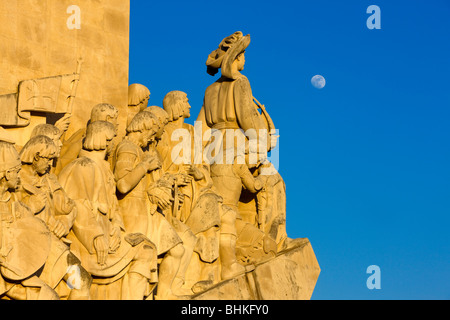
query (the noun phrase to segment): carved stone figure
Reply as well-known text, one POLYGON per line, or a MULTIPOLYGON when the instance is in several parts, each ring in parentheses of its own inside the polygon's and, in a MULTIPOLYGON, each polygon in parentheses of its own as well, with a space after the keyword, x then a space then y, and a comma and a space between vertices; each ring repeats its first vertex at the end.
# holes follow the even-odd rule
POLYGON ((186 180, 186 185, 179 188, 184 197, 180 212, 175 214, 182 222, 186 221, 195 203, 194 196, 200 196, 200 191, 202 190, 202 186, 198 184, 203 182, 203 188, 208 187, 208 177, 202 172, 203 168, 202 165, 194 165, 193 141, 194 135, 194 127, 184 122, 190 115, 190 105, 186 93, 179 91, 172 91, 167 93, 163 101, 163 106, 168 115, 168 122, 164 129, 166 134, 162 137, 157 146, 157 149, 161 156, 163 161, 162 166, 165 172, 171 173, 177 175, 182 179, 186 180), (173 135, 176 130, 182 133, 182 139, 190 139, 186 142, 190 149, 182 150, 177 153, 175 147, 180 143, 177 138, 173 135), (195 176, 197 182, 195 185, 192 180, 195 176), (196 185, 199 190, 194 190, 196 185))
MULTIPOLYGON (((128 23, 129 1, 78 0, 93 10, 83 20, 88 26, 74 42, 74 31, 47 32, 47 25, 56 26, 61 22, 50 13, 59 11, 53 1, 41 8, 43 16, 53 20, 38 29, 48 35, 43 41, 26 44, 29 51, 38 53, 27 59, 15 59, 14 48, 23 48, 24 33, 38 22, 32 21, 4 37, 6 71, 0 79, 0 109, 0 125, 7 126, 7 132, 0 127, 0 299, 156 299, 309 299, 320 271, 309 241, 305 238, 291 239, 286 234, 286 194, 284 181, 266 157, 276 145, 275 125, 266 109, 253 95, 249 80, 243 74, 246 53, 251 37, 238 31, 224 38, 206 59, 207 73, 213 76, 220 72, 220 77, 206 89, 195 127, 185 122, 192 115, 188 95, 181 91, 169 91, 159 106, 149 106, 150 90, 140 83, 128 84, 128 23), (100 42, 92 41, 91 31, 106 38, 100 42), (96 26, 99 15, 105 19, 100 27, 96 26), (81 78, 81 63, 85 58, 86 62, 81 78), (107 45, 107 50, 98 50, 101 44, 107 45), (76 73, 68 74, 76 66, 76 73), (65 42, 74 44, 66 48, 65 42)), ((23 5, 20 10, 9 10, 6 25, 28 18, 31 14, 23 5)))
POLYGON ((148 103, 150 96, 150 91, 148 88, 141 84, 134 83, 134 84, 129 85, 128 90, 128 98, 127 121, 127 127, 135 115, 139 112, 144 110, 148 107, 148 103))
MULTIPOLYGON (((294 244, 293 239, 287 237, 286 228, 286 187, 284 181, 279 173, 275 172, 274 174, 268 175, 267 179, 262 188, 256 195, 247 189, 243 189, 239 200, 238 207, 242 220, 251 224, 260 229, 277 243, 277 251, 281 251, 294 244)), ((260 174, 262 168, 259 166, 251 165, 249 169, 255 174, 260 174)))
POLYGON ((32 138, 36 136, 42 135, 46 136, 52 140, 56 147, 56 150, 55 159, 59 157, 61 152, 62 144, 61 139, 60 141, 61 136, 63 133, 56 125, 46 124, 40 124, 35 127, 34 128, 31 134, 30 138, 32 138))
MULTIPOLYGON (((238 206, 244 215, 244 221, 253 224, 276 241, 279 251, 300 242, 287 237, 285 224, 286 220, 286 199, 284 182, 280 174, 269 164, 261 165, 263 159, 267 157, 266 153, 275 147, 277 138, 273 122, 265 108, 257 99, 253 97, 248 79, 239 72, 244 69, 245 61, 245 50, 250 42, 250 35, 243 36, 240 31, 235 33, 223 39, 218 48, 209 55, 207 61, 207 72, 212 76, 222 69, 222 77, 206 89, 203 107, 199 115, 198 119, 211 128, 221 130, 238 128, 246 133, 245 150, 248 159, 248 154, 255 154, 254 161, 245 161, 256 175, 263 167, 268 177, 260 192, 255 195, 249 189, 244 189, 238 206)), ((228 140, 225 133, 223 146, 224 150, 234 149, 234 155, 240 150, 228 140)), ((243 132, 236 130, 234 136, 238 136, 243 132)))
POLYGON ((77 257, 81 260, 82 264, 93 277, 93 283, 91 293, 94 299, 142 299, 149 294, 150 283, 156 281, 156 248, 142 233, 126 233, 116 195, 116 186, 114 176, 106 159, 113 149, 112 141, 116 134, 116 129, 114 125, 105 121, 94 121, 88 125, 82 151, 77 159, 73 161, 62 170, 59 176, 62 185, 71 199, 75 202, 77 209, 77 215, 72 229, 67 238, 72 241, 71 249, 77 257))
POLYGON ((51 234, 44 222, 35 216, 31 210, 16 198, 15 191, 19 183, 19 173, 21 169, 21 163, 19 155, 14 146, 13 140, 9 138, 6 132, 0 126, 0 298, 6 297, 10 299, 21 300, 35 299, 40 300, 59 299, 58 295, 51 287, 38 277, 37 273, 46 263, 51 248, 51 234))
MULTIPOLYGON (((251 243, 255 241, 255 236, 263 249, 263 255, 273 251, 273 245, 266 237, 264 241, 254 229, 252 233, 248 229, 252 229, 249 224, 243 222, 238 209, 238 204, 243 187, 252 193, 257 193, 262 189, 268 177, 260 176, 255 179, 249 169, 244 153, 256 155, 256 161, 260 161, 265 158, 265 153, 272 148, 271 144, 266 145, 270 138, 270 132, 264 117, 258 111, 258 107, 254 100, 248 79, 239 72, 244 69, 245 61, 245 50, 250 42, 250 35, 245 36, 240 32, 236 32, 230 36, 223 39, 218 48, 209 55, 207 61, 207 71, 210 75, 214 75, 222 68, 222 76, 206 89, 204 103, 197 120, 202 122, 203 130, 208 127, 219 132, 222 139, 223 158, 215 158, 210 168, 211 176, 214 183, 214 188, 224 199, 224 204, 234 212, 236 217, 236 227, 239 234, 243 236, 240 240, 242 247, 255 248, 251 243), (262 129, 264 139, 260 139, 262 129), (227 157, 231 153, 231 162, 227 157), (231 130, 232 135, 228 135, 231 130)), ((249 257, 242 260, 255 262, 255 257, 249 257)), ((252 255, 248 252, 242 256, 252 255)))
MULTIPOLYGON (((63 143, 59 157, 56 165, 55 174, 59 174, 64 167, 72 161, 77 158, 79 154, 82 149, 83 141, 85 137, 86 133, 86 127, 85 127, 78 130, 71 136, 63 141, 63 143)), ((89 123, 97 121, 106 121, 112 123, 117 130, 118 124, 118 109, 114 106, 110 104, 106 103, 99 103, 92 108, 89 123)))
POLYGON ((51 233, 51 245, 49 255, 41 274, 40 278, 55 290, 62 280, 67 283, 71 274, 67 273, 72 268, 76 268, 79 276, 76 287, 69 284, 71 290, 68 299, 90 299, 90 293, 91 277, 82 266, 80 262, 69 249, 70 242, 65 239, 73 225, 76 214, 75 203, 70 199, 62 188, 56 176, 50 172, 53 161, 59 150, 48 136, 38 135, 31 138, 22 149, 20 155, 22 163, 22 169, 20 173, 21 184, 18 193, 20 200, 27 205, 36 216, 45 222, 51 233))
MULTIPOLYGON (((184 199, 180 212, 175 213, 179 219, 187 224, 194 232, 199 239, 195 250, 201 262, 212 263, 220 257, 220 276, 212 274, 200 276, 198 281, 215 281, 228 279, 245 271, 245 268, 237 263, 235 252, 235 241, 236 231, 234 215, 227 210, 222 210, 222 197, 212 190, 213 182, 210 176, 208 166, 203 163, 196 163, 194 145, 194 127, 183 121, 190 117, 190 107, 186 93, 179 91, 171 91, 164 97, 163 106, 169 116, 169 122, 165 128, 166 134, 158 144, 158 148, 161 152, 163 160, 163 169, 167 172, 183 177, 189 183, 179 187, 184 199), (183 148, 182 152, 175 147, 180 143, 176 137, 176 131, 183 133, 183 139, 190 139, 188 145, 190 149, 183 148)), ((203 269, 204 266, 198 265, 196 269, 203 269)), ((197 275, 202 274, 197 271, 197 275)), ((207 270, 203 273, 208 274, 207 270)))
MULTIPOLYGON (((155 153, 143 152, 155 138, 159 128, 159 121, 152 113, 141 111, 135 115, 127 128, 127 134, 116 150, 115 176, 117 183, 119 202, 123 215, 125 228, 131 232, 139 232, 144 234, 157 245, 158 255, 162 257, 162 261, 159 267, 159 279, 156 298, 161 299, 173 299, 180 295, 184 295, 180 291, 182 283, 179 279, 183 279, 183 271, 180 267, 185 253, 185 248, 181 239, 172 225, 157 209, 157 201, 153 206, 150 201, 148 192, 149 184, 149 173, 161 167, 159 156, 155 153)), ((165 197, 163 192, 155 193, 160 190, 157 186, 153 186, 151 196, 165 197)), ((169 201, 166 197, 160 201, 169 201)), ((166 192, 167 197, 172 195, 166 192)))
MULTIPOLYGON (((244 75, 239 72, 244 69, 245 61, 245 51, 250 42, 250 35, 243 36, 242 32, 238 31, 223 39, 216 50, 210 53, 206 62, 208 74, 215 75, 221 69, 221 77, 206 89, 203 106, 198 116, 197 120, 202 122, 204 129, 209 128, 219 130, 223 133, 224 139, 223 145, 225 149, 233 146, 232 141, 228 141, 224 131, 227 129, 241 129, 249 141, 256 142, 248 144, 245 149, 250 148, 252 152, 258 152, 260 143, 262 148, 267 148, 266 151, 273 147, 266 142, 271 141, 266 118, 258 112, 258 106, 254 101, 249 81, 244 75), (266 130, 263 140, 259 139, 260 130, 266 130)), ((235 134, 239 134, 239 130, 235 134)))
POLYGON ((148 186, 147 177, 147 173, 161 167, 158 157, 145 156, 143 149, 147 147, 151 140, 153 140, 158 127, 154 118, 148 113, 140 113, 136 118, 132 125, 128 127, 127 134, 117 147, 115 151, 116 161, 114 171, 118 192, 119 204, 122 209, 125 228, 132 231, 147 234, 148 221, 148 197, 146 191, 148 186))
POLYGON ((31 133, 30 139, 36 136, 43 135, 48 137, 52 140, 56 147, 56 152, 51 168, 50 172, 55 174, 56 169, 58 160, 61 154, 62 145, 61 136, 66 132, 60 130, 56 125, 46 124, 40 124, 35 126, 31 133))

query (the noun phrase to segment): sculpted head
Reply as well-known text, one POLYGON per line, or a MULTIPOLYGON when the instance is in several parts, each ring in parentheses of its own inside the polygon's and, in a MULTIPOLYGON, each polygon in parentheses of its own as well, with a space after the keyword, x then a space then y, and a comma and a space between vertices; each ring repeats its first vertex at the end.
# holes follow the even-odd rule
POLYGON ((207 73, 213 76, 222 68, 222 76, 232 79, 235 79, 244 68, 245 62, 245 58, 244 53, 250 42, 250 35, 244 36, 242 32, 238 31, 223 39, 216 50, 215 50, 210 53, 206 62, 207 68, 207 73))
POLYGON ((244 70, 245 62, 245 51, 244 51, 240 53, 235 60, 236 67, 238 71, 240 71, 244 70))
POLYGON ((133 135, 137 137, 137 141, 141 147, 145 147, 156 138, 156 134, 159 129, 159 122, 155 115, 149 112, 145 111, 141 111, 135 115, 126 129, 128 135, 133 135))
POLYGON ((61 135, 61 131, 56 126, 49 124, 38 124, 33 130, 31 134, 31 138, 39 135, 43 135, 49 137, 54 143, 57 148, 57 152, 56 157, 59 157, 62 146, 62 143, 60 139, 61 135))
POLYGON ((34 171, 39 175, 43 175, 49 172, 53 162, 53 159, 57 156, 58 150, 52 139, 46 136, 42 135, 38 135, 33 137, 27 142, 23 148, 20 153, 20 157, 22 164, 27 165, 31 165, 34 171))
POLYGON ((169 121, 174 121, 180 118, 190 118, 190 109, 191 107, 188 101, 187 94, 181 91, 172 91, 167 93, 163 100, 163 109, 167 112, 169 117, 169 121))
POLYGON ((150 95, 150 92, 148 88, 141 84, 136 83, 134 84, 129 85, 128 90, 128 106, 131 107, 139 107, 139 111, 141 111, 147 108, 150 95))
POLYGON ((90 122, 102 121, 106 121, 112 123, 117 129, 118 125, 118 109, 114 106, 110 104, 106 103, 101 103, 96 105, 92 108, 91 113, 90 122))
POLYGON ((86 134, 85 138, 83 142, 83 149, 90 151, 99 151, 106 150, 108 155, 112 152, 114 145, 112 141, 116 135, 116 127, 112 123, 105 121, 96 121, 90 123, 87 127, 86 134))
POLYGON ((155 116, 158 120, 158 127, 159 125, 158 131, 156 134, 156 139, 160 139, 163 135, 165 126, 168 124, 169 120, 169 116, 167 112, 162 108, 158 106, 151 106, 147 108, 143 111, 149 112, 155 116))

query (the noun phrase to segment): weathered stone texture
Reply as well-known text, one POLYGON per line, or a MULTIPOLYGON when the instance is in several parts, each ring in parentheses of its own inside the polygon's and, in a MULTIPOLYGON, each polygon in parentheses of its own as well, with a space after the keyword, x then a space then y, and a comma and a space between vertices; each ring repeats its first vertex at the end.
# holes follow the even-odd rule
MULTIPOLYGON (((0 54, 2 58, 0 62, 0 96, 17 92, 19 81, 73 73, 77 70, 77 58, 83 58, 81 76, 74 105, 72 122, 66 135, 69 136, 78 129, 84 127, 89 117, 92 105, 102 102, 110 103, 119 108, 121 117, 126 117, 128 81, 130 1, 124 0, 117 1, 105 0, 79 0, 75 1, 63 0, 15 0, 13 1, 0 1, 0 54), (70 5, 77 5, 80 9, 81 29, 68 29, 67 21, 73 12, 66 12, 70 5)), ((33 127, 37 124, 47 122, 41 115, 33 115, 30 125, 26 128, 8 129, 22 133, 16 136, 18 145, 22 145, 26 142, 33 127)), ((120 133, 124 132, 125 121, 121 121, 120 133)))
POLYGON ((194 296, 192 300, 310 300, 316 283, 320 273, 320 268, 311 245, 308 241, 278 254, 275 258, 257 265, 254 270, 231 280, 224 281, 205 291, 194 296))

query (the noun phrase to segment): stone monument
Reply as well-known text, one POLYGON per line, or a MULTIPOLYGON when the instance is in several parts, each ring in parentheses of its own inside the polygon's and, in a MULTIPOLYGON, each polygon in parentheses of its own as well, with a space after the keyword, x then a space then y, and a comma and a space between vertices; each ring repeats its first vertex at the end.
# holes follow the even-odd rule
POLYGON ((69 0, 18 1, 0 1, 0 51, 2 58, 0 62, 0 221, 0 299, 18 300, 81 299, 106 300, 280 300, 310 299, 321 271, 308 238, 289 239, 286 230, 286 184, 267 156, 277 143, 276 126, 266 108, 253 96, 249 79, 242 74, 245 64, 245 52, 250 44, 250 36, 239 31, 225 37, 206 59, 206 71, 211 75, 222 75, 205 90, 203 103, 195 127, 185 122, 191 115, 188 93, 180 91, 167 92, 161 106, 148 106, 150 90, 141 84, 128 84, 130 4, 128 0, 77 0, 75 5, 69 0))

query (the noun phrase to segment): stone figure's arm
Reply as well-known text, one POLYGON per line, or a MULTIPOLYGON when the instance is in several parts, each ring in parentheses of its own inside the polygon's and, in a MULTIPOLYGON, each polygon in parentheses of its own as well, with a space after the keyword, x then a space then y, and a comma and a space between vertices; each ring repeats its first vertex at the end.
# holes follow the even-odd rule
POLYGON ((194 165, 193 168, 192 173, 195 180, 198 185, 202 188, 210 188, 213 186, 213 182, 210 176, 209 168, 205 165, 194 165))
POLYGON ((72 199, 68 198, 63 189, 59 189, 52 194, 52 197, 55 209, 53 222, 52 226, 53 226, 52 230, 58 238, 60 238, 67 235, 73 226, 76 216, 77 210, 74 202, 72 199))
POLYGON ((154 157, 146 157, 143 161, 139 163, 135 166, 137 155, 131 152, 119 152, 116 163, 114 172, 117 185, 117 189, 120 193, 125 194, 131 191, 141 180, 147 173, 147 172, 160 166, 159 160, 154 157))
POLYGON ((256 177, 254 177, 248 168, 247 165, 243 164, 237 165, 239 164, 234 164, 233 167, 235 172, 241 179, 243 186, 248 190, 253 193, 256 193, 261 190, 264 186, 267 179, 267 177, 262 175, 260 175, 256 177))
POLYGON ((64 230, 63 235, 67 235, 73 225, 76 215, 76 208, 75 204, 73 200, 69 198, 67 194, 60 184, 55 174, 49 174, 47 180, 48 182, 54 209, 54 213, 55 219, 64 225, 64 230))
POLYGON ((172 191, 174 180, 175 179, 172 175, 168 174, 164 174, 162 178, 158 179, 157 181, 150 185, 147 191, 148 196, 151 203, 157 205, 162 209, 167 209, 171 207, 173 200, 172 191))
POLYGON ((115 252, 119 247, 121 243, 121 231, 125 231, 125 226, 124 226, 122 214, 121 214, 117 199, 113 203, 112 207, 113 206, 111 214, 111 220, 112 228, 110 228, 109 241, 109 252, 115 252))
POLYGON ((22 190, 18 189, 20 190, 16 193, 19 195, 19 200, 29 207, 34 214, 38 214, 39 213, 45 208, 47 199, 45 193, 39 192, 41 193, 32 194, 34 193, 29 193, 22 189, 22 190))
MULTIPOLYGON (((98 215, 101 214, 98 210, 103 206, 98 200, 104 192, 104 186, 101 177, 92 160, 83 158, 79 158, 70 164, 63 170, 58 177, 62 187, 70 198, 75 202, 77 212, 73 225, 72 230, 76 237, 80 241, 90 254, 95 254, 94 241, 97 237, 104 236, 103 228, 97 220, 98 215)), ((103 212, 108 208, 102 208, 103 212)))
POLYGON ((110 222, 111 220, 112 226, 116 229, 120 229, 124 231, 125 231, 125 225, 124 227, 123 217, 121 213, 120 208, 118 201, 116 197, 113 198, 113 202, 111 205, 110 222))
POLYGON ((258 131, 261 129, 267 129, 264 121, 260 113, 258 112, 256 104, 253 101, 253 97, 251 88, 248 79, 244 76, 237 78, 235 84, 234 93, 236 112, 237 121, 239 125, 246 133, 249 139, 258 139, 258 131), (246 131, 250 129, 254 129, 254 131, 246 131))
POLYGON ((88 251, 91 254, 95 254, 94 241, 97 237, 104 236, 104 233, 102 228, 95 217, 99 213, 94 213, 91 205, 88 200, 75 200, 77 207, 77 214, 73 226, 73 231, 75 235, 78 239, 88 251))
POLYGON ((135 153, 127 151, 119 151, 118 153, 114 171, 114 175, 116 180, 117 185, 117 189, 120 193, 125 194, 131 191, 140 181, 144 177, 147 172, 147 169, 143 163, 139 163, 136 167, 135 164, 137 156, 135 153))

